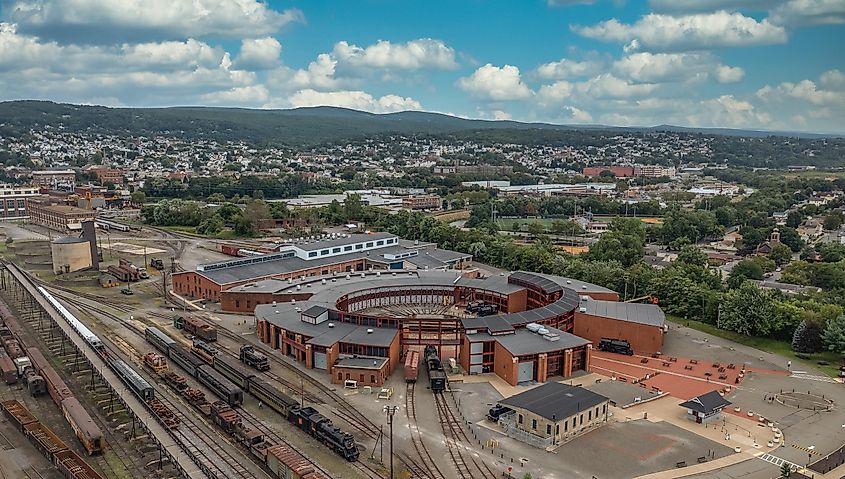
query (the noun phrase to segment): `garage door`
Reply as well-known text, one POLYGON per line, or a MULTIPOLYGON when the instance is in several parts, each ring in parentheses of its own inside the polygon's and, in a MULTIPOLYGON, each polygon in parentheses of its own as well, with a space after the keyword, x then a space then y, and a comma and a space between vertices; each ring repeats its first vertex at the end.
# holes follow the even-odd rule
POLYGON ((314 368, 323 370, 327 369, 327 362, 325 353, 320 353, 314 352, 313 354, 314 358, 313 364, 314 368))
POLYGON ((518 364, 518 377, 517 382, 520 383, 529 382, 534 380, 534 374, 533 376, 534 368, 534 361, 528 362, 522 362, 518 364))

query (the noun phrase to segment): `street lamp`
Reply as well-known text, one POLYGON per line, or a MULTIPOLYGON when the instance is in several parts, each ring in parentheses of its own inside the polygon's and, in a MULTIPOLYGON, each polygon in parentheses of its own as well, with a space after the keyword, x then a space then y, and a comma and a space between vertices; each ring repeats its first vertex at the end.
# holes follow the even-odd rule
POLYGON ((387 413, 389 429, 389 450, 390 472, 389 478, 392 479, 394 478, 393 460, 393 420, 394 414, 399 410, 398 406, 393 406, 385 405, 382 410, 387 413))

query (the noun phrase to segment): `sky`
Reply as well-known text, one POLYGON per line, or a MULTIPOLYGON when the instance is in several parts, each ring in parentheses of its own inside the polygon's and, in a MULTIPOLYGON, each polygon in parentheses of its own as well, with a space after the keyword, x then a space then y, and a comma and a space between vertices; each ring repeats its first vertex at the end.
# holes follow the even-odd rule
POLYGON ((335 0, 0 0, 0 100, 40 99, 71 103, 142 107, 188 105, 266 108, 334 105, 379 113, 419 109, 472 118, 628 126, 672 125, 845 133, 845 0, 335 0))

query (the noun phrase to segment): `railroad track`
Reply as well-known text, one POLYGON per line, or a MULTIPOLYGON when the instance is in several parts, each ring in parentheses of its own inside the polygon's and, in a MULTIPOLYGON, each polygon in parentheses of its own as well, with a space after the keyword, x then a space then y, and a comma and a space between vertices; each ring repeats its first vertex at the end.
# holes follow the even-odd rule
POLYGON ((461 479, 492 478, 497 478, 496 474, 482 459, 477 459, 472 451, 468 450, 468 446, 472 444, 461 422, 455 416, 447 401, 445 394, 434 394, 440 424, 444 434, 445 442, 452 462, 458 474, 461 479))
POLYGON ((440 469, 425 444, 419 429, 415 405, 415 383, 408 383, 405 398, 405 412, 408 419, 408 425, 412 442, 415 450, 422 461, 422 468, 427 473, 425 477, 432 479, 446 479, 446 477, 440 469))

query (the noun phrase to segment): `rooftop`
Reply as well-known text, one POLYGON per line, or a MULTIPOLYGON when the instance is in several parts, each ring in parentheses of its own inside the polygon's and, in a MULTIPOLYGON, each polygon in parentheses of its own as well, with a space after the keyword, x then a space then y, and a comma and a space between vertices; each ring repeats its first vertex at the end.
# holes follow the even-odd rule
POLYGON ((665 315, 659 306, 652 304, 616 302, 614 301, 604 301, 589 299, 580 303, 580 307, 586 311, 579 311, 585 314, 653 326, 662 327, 665 322, 665 315))
POLYGON ((276 326, 296 334, 300 334, 312 338, 305 343, 317 346, 331 347, 338 342, 344 342, 379 347, 389 347, 398 335, 398 329, 359 326, 338 321, 327 321, 317 324, 308 323, 301 320, 301 313, 292 312, 287 308, 277 309, 272 305, 260 305, 256 307, 255 314, 258 319, 264 319, 276 326))
POLYGON ((470 342, 479 342, 495 340, 513 356, 518 356, 551 352, 583 346, 590 343, 590 341, 551 327, 543 326, 552 335, 557 335, 558 340, 552 341, 547 339, 542 336, 527 329, 519 329, 509 334, 491 335, 487 333, 481 333, 471 334, 467 336, 470 342))
POLYGON ((369 234, 363 233, 355 234, 351 234, 347 236, 293 245, 304 251, 314 251, 338 246, 342 246, 397 237, 394 234, 383 232, 369 234))
POLYGON ((550 382, 503 400, 499 403, 515 408, 525 409, 546 419, 554 421, 564 420, 578 413, 589 409, 608 400, 606 397, 581 387, 567 385, 562 383, 550 382))
POLYGON ((382 369, 388 360, 387 358, 373 357, 353 357, 351 358, 344 358, 337 361, 336 366, 351 368, 370 369, 382 369))
POLYGON ((732 403, 723 398, 717 391, 710 391, 708 393, 698 396, 680 404, 680 406, 701 413, 711 413, 721 409, 732 404, 732 403))

